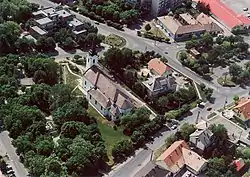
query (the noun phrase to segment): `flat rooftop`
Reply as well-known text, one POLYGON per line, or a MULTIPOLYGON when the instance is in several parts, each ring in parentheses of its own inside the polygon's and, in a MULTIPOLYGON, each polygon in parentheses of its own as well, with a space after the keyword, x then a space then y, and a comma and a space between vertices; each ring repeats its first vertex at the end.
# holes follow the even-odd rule
POLYGON ((69 22, 69 26, 71 24, 76 27, 84 24, 79 20, 75 18, 73 20, 69 22))
POLYGON ((179 15, 184 21, 190 25, 193 25, 198 24, 198 23, 194 17, 188 13, 184 13, 179 15))
POLYGON ((43 35, 47 34, 48 33, 37 26, 34 26, 30 28, 38 33, 38 34, 43 35))
POLYGON ((59 16, 64 18, 67 17, 72 16, 72 14, 67 11, 63 9, 61 10, 56 11, 56 12, 59 16))
POLYGON ((53 22, 50 18, 46 17, 41 19, 35 20, 38 24, 43 25, 53 22))

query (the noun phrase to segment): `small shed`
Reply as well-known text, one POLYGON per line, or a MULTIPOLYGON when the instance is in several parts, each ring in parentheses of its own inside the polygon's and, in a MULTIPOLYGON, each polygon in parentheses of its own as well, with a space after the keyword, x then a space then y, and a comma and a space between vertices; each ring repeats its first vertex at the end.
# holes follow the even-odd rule
POLYGON ((191 48, 189 51, 190 54, 195 58, 197 58, 201 56, 201 53, 194 48, 191 48))

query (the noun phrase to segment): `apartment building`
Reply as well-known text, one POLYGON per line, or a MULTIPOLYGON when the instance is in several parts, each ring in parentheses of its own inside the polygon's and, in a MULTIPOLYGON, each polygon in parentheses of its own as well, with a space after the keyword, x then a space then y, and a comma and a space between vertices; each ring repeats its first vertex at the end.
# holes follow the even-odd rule
POLYGON ((179 6, 180 6, 183 1, 184 0, 140 0, 140 4, 142 5, 146 5, 144 4, 151 6, 151 14, 156 17, 161 15, 165 15, 170 9, 175 8, 179 6))

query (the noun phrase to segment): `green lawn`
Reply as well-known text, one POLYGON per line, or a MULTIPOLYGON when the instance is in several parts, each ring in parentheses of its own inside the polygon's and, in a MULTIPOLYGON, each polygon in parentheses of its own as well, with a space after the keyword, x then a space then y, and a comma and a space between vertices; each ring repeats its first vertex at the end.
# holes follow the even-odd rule
POLYGON ((125 46, 126 44, 126 40, 120 36, 113 34, 111 34, 105 37, 105 41, 104 42, 109 45, 120 48, 125 46))
POLYGON ((232 79, 231 76, 227 76, 225 80, 225 76, 221 76, 223 77, 219 77, 217 80, 218 83, 223 86, 228 86, 231 87, 229 86, 233 87, 237 85, 230 79, 232 79))
POLYGON ((74 75, 69 72, 67 67, 65 65, 65 71, 64 69, 65 73, 66 84, 70 85, 72 88, 75 88, 79 83, 77 79, 81 79, 81 78, 74 75))
POLYGON ((90 104, 88 110, 89 115, 94 117, 96 118, 98 122, 98 126, 100 130, 101 134, 107 148, 109 161, 108 163, 109 165, 113 165, 114 163, 112 155, 112 148, 115 143, 121 140, 128 139, 129 139, 129 137, 124 135, 122 129, 118 127, 117 130, 114 130, 113 126, 115 125, 111 122, 102 117, 90 104))

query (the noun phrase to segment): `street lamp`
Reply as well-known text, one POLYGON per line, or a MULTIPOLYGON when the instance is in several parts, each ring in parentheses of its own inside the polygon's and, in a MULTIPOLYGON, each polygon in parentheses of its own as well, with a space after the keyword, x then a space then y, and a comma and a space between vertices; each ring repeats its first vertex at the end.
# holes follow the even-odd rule
MULTIPOLYGON (((158 37, 158 32, 160 31, 158 31, 160 27, 160 25, 156 25, 156 37, 157 39, 158 37)), ((156 46, 156 39, 155 40, 154 46, 155 44, 156 46)))
POLYGON ((225 109, 227 102, 227 95, 225 101, 224 105, 224 109, 225 109))

